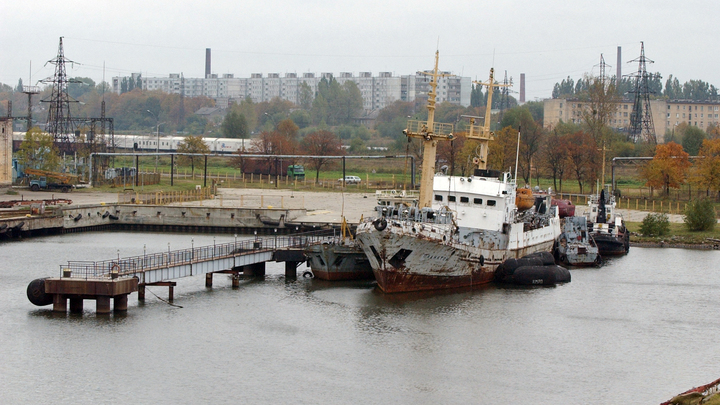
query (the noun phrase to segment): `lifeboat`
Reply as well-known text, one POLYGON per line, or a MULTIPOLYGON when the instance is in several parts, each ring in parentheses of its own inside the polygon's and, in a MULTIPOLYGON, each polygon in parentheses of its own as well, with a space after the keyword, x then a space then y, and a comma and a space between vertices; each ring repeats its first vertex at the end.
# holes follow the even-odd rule
POLYGON ((518 188, 516 194, 516 199, 515 203, 519 212, 521 212, 529 209, 533 206, 535 202, 535 198, 532 193, 532 191, 528 188, 518 188))

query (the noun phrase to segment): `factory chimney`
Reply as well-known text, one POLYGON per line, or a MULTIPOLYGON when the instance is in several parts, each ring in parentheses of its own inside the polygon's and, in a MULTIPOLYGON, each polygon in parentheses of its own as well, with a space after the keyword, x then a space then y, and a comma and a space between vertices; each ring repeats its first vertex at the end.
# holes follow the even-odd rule
POLYGON ((206 52, 205 71, 205 78, 210 78, 211 72, 211 48, 206 48, 206 52))
POLYGON ((519 102, 520 104, 524 104, 526 100, 525 97, 525 73, 521 73, 520 76, 520 87, 519 102))

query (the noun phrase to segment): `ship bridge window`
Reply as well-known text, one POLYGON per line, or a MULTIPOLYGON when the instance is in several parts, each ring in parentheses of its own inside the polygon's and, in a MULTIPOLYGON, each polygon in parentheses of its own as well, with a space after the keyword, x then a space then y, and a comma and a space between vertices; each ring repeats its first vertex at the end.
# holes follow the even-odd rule
POLYGON ((456 197, 454 196, 448 196, 448 202, 454 202, 456 201, 456 197))
POLYGON ((474 198, 473 203, 474 201, 474 205, 475 204, 481 205, 483 202, 482 198, 474 198))
POLYGON ((496 201, 494 200, 488 200, 487 203, 488 206, 494 206, 496 205, 496 201))
POLYGON ((441 195, 435 195, 435 198, 434 196, 435 201, 441 201, 439 202, 443 201, 443 196, 441 195))
POLYGON ((460 197, 460 202, 463 203, 467 203, 469 202, 469 198, 467 197, 460 197))

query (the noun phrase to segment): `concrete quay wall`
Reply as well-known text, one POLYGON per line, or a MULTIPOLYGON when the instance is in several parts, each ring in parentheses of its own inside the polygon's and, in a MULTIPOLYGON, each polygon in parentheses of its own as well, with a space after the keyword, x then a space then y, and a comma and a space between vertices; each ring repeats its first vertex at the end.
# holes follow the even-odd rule
POLYGON ((273 209, 263 208, 259 209, 191 206, 160 206, 110 204, 104 205, 71 206, 63 210, 63 228, 70 229, 110 224, 165 226, 227 227, 231 228, 242 227, 256 228, 267 226, 260 220, 279 222, 282 218, 286 221, 291 221, 305 214, 305 209, 273 209))
POLYGON ((89 204, 68 206, 43 215, 34 215, 0 219, 0 224, 6 224, 8 229, 18 227, 17 231, 6 236, 14 237, 52 233, 75 232, 85 230, 97 230, 118 228, 127 229, 181 231, 195 229, 210 231, 273 228, 278 227, 282 222, 292 221, 306 214, 306 209, 240 208, 190 206, 155 206, 124 204, 89 204))

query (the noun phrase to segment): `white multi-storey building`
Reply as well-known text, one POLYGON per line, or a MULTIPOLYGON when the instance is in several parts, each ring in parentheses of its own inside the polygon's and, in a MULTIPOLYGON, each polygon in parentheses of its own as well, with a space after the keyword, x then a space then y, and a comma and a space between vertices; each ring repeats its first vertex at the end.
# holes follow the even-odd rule
MULTIPOLYGON (((404 76, 395 76, 390 72, 380 72, 378 76, 372 76, 372 72, 361 72, 356 76, 350 72, 341 72, 337 77, 332 73, 325 72, 317 76, 313 73, 305 73, 300 77, 294 73, 286 73, 283 78, 279 73, 270 73, 264 77, 262 73, 253 73, 250 78, 236 78, 231 74, 218 75, 210 74, 205 78, 184 78, 179 74, 170 74, 167 78, 153 77, 141 78, 143 90, 160 90, 168 93, 183 94, 188 97, 204 96, 214 99, 219 107, 226 107, 229 103, 249 97, 255 102, 269 101, 277 97, 297 104, 301 102, 301 89, 304 84, 310 87, 310 95, 314 98, 320 81, 335 79, 341 85, 348 81, 354 82, 359 88, 363 101, 363 109, 367 112, 379 110, 398 100, 413 101, 417 97, 426 97, 429 87, 429 77, 420 73, 404 76)), ((472 83, 469 77, 448 76, 439 79, 437 101, 469 106, 472 83)), ((120 95, 124 77, 113 77, 113 90, 120 95)), ((137 80, 138 74, 132 74, 133 80, 137 80)))

